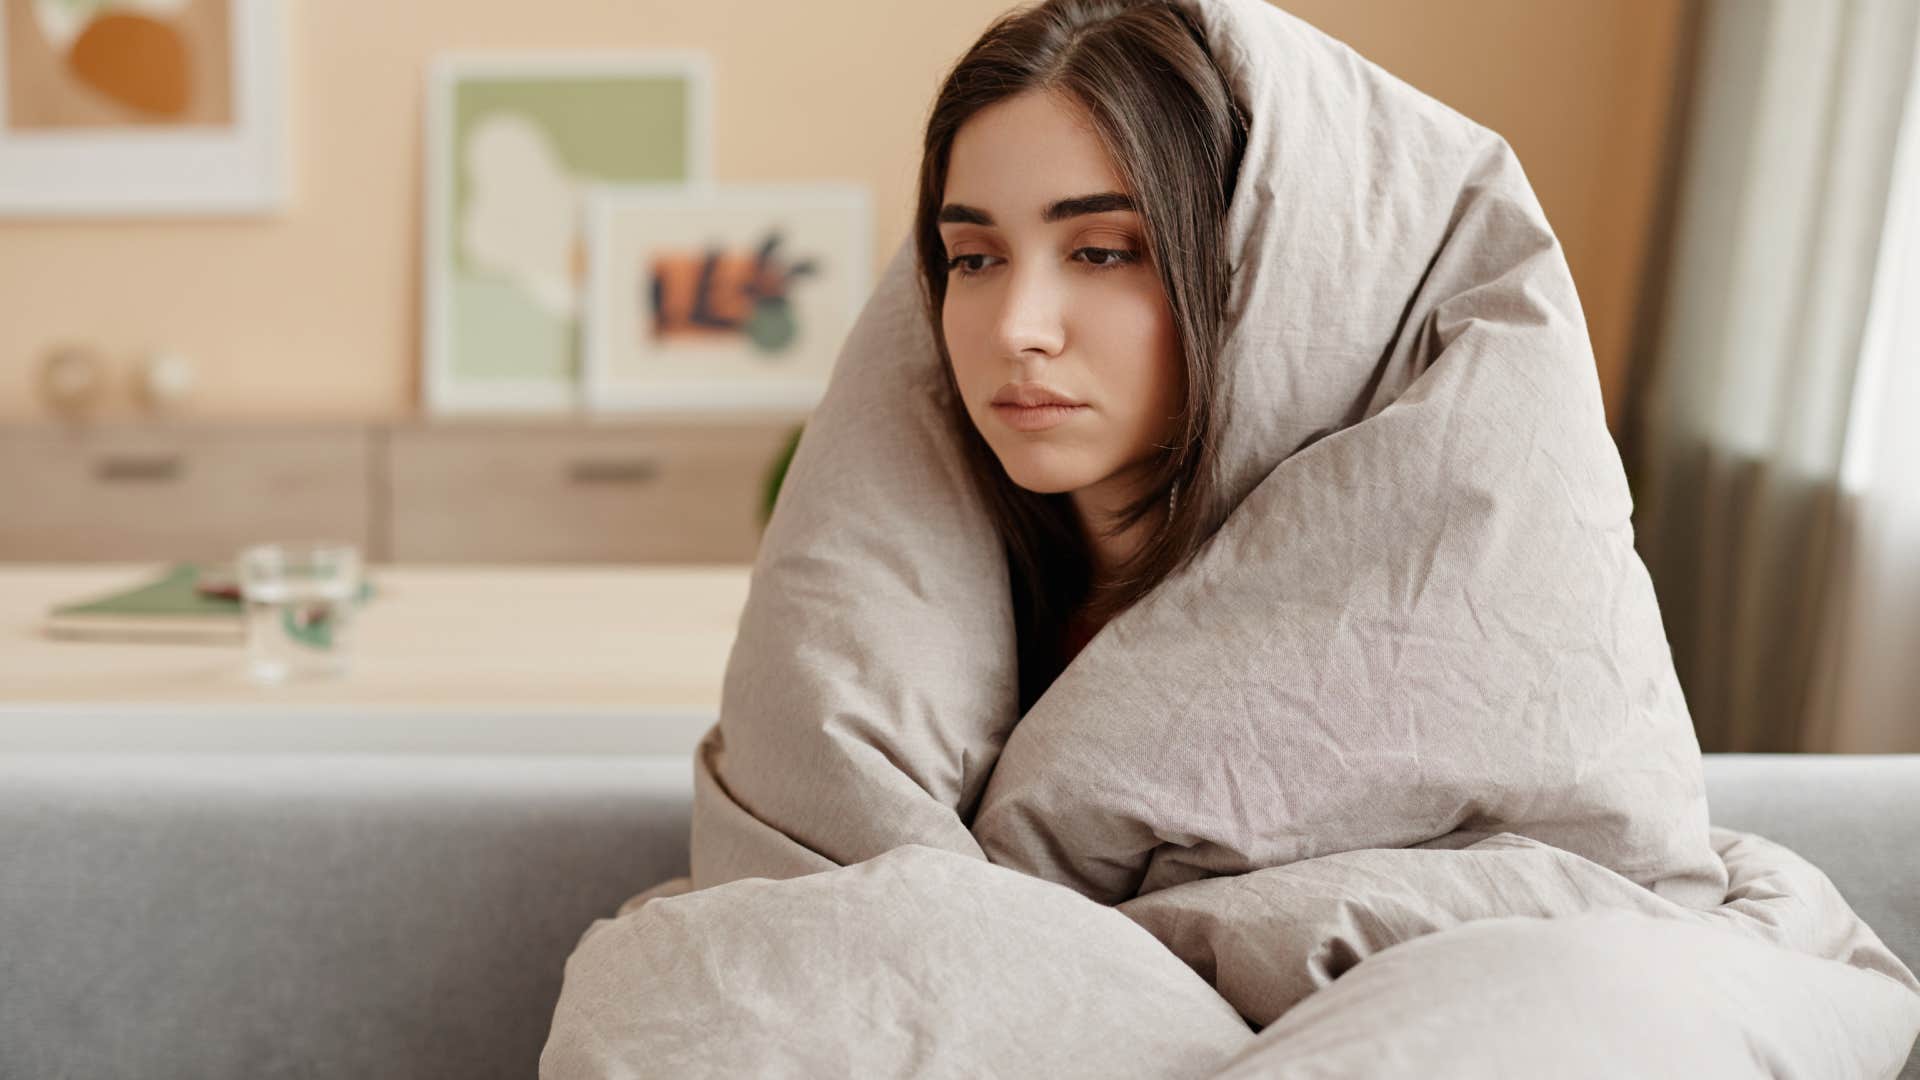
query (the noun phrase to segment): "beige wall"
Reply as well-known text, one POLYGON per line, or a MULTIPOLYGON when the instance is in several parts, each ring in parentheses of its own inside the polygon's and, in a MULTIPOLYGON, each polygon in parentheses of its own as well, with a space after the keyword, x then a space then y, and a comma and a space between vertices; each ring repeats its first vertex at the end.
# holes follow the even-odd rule
MULTIPOLYGON (((124 359, 155 345, 184 351, 199 372, 190 412, 203 416, 391 417, 415 409, 417 389, 423 69, 435 50, 467 48, 674 47, 710 50, 715 80, 714 166, 717 180, 850 179, 873 185, 878 263, 905 235, 923 113, 945 67, 1005 4, 1000 0, 701 0, 400 0, 293 0, 295 201, 283 219, 215 222, 0 222, 0 419, 43 416, 33 383, 40 355, 57 341, 88 340, 124 359)), ((1641 257, 1656 184, 1682 0, 1293 0, 1292 9, 1421 88, 1506 135, 1516 148, 1567 251, 1589 318, 1611 411, 1616 414, 1641 257)), ((120 393, 111 412, 132 415, 131 395, 120 393)))

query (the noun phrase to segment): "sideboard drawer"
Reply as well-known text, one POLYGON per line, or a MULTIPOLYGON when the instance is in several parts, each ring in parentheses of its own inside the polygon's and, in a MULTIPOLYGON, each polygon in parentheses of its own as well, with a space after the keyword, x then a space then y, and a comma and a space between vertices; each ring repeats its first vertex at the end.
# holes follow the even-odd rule
POLYGON ((644 426, 574 427, 448 424, 394 429, 389 446, 390 557, 397 562, 641 562, 736 563, 752 561, 760 533, 759 512, 769 471, 798 420, 688 424, 664 421, 644 426))
POLYGON ((246 544, 282 539, 340 539, 370 546, 371 437, 364 427, 167 428, 123 427, 93 429, 34 426, 0 430, 0 559, 36 561, 163 560, 225 560, 246 544))

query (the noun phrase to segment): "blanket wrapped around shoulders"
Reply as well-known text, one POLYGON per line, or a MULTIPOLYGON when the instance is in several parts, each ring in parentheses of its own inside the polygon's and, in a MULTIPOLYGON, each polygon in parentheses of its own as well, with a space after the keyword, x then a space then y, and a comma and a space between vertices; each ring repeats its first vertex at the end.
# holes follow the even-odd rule
POLYGON ((1699 750, 1630 524, 1630 493, 1604 418, 1584 317, 1562 252, 1509 145, 1297 19, 1258 0, 1183 0, 1249 119, 1249 141, 1229 216, 1233 271, 1214 533, 1196 558, 1104 628, 1022 716, 1007 560, 964 466, 908 243, 895 256, 858 321, 794 458, 756 564, 716 723, 696 752, 691 878, 648 892, 589 928, 569 961, 542 1075, 1893 1076, 1920 1032, 1920 985, 1815 867, 1774 842, 1709 825, 1699 750))

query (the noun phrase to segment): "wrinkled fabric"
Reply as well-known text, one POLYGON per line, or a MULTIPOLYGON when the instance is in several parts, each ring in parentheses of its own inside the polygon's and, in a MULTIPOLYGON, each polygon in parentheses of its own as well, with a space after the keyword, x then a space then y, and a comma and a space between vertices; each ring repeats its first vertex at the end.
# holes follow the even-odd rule
POLYGON ((1585 320, 1560 248, 1508 144, 1293 17, 1256 0, 1186 0, 1249 122, 1249 141, 1228 221, 1234 277, 1224 353, 1216 530, 1196 559, 1102 629, 1024 716, 1018 714, 1013 620, 1006 558, 965 471, 907 242, 895 256, 844 347, 833 380, 796 453, 759 555, 715 726, 696 751, 691 877, 643 894, 589 929, 567 970, 542 1075, 1267 1075, 1892 1076, 1920 1031, 1920 985, 1817 869, 1777 843, 1709 825, 1698 746, 1629 521, 1630 495, 1603 413, 1585 320))

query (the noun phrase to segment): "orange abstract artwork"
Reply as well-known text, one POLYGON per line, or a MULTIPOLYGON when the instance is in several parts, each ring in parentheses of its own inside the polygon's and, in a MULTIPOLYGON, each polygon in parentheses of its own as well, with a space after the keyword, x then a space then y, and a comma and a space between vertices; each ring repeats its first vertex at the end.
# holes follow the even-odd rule
POLYGON ((23 131, 136 126, 191 127, 231 127, 233 120, 231 0, 144 0, 138 3, 103 0, 0 0, 6 47, 3 55, 7 130, 23 131))
POLYGON ((794 281, 818 273, 816 261, 810 259, 789 265, 776 252, 783 238, 774 230, 755 252, 711 250, 660 253, 652 259, 648 284, 652 323, 649 333, 654 340, 673 338, 732 338, 744 334, 755 346, 772 353, 790 344, 795 331, 789 293, 794 281))

